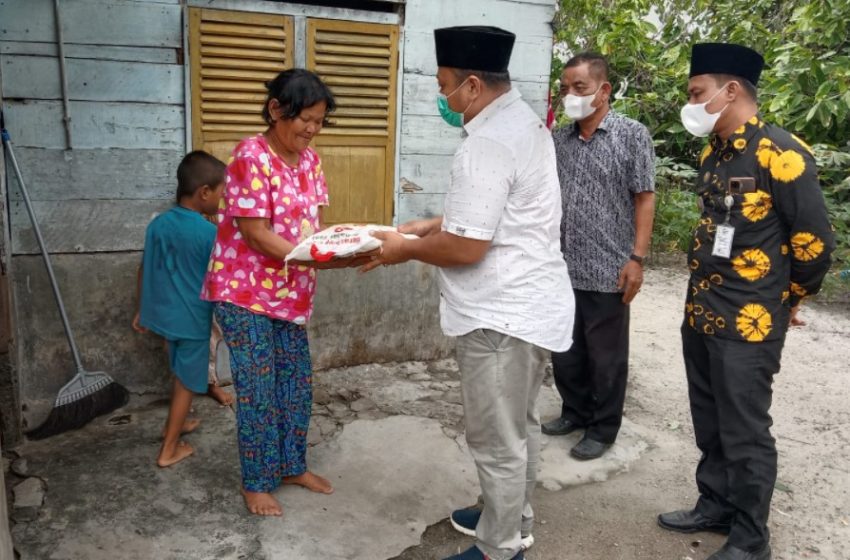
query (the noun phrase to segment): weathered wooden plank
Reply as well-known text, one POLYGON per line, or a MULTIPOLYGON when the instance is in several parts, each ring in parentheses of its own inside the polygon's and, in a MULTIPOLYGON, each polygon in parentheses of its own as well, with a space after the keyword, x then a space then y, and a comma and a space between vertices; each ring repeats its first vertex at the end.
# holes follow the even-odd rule
MULTIPOLYGON (((516 41, 513 51, 509 68, 512 79, 519 81, 535 82, 548 81, 551 64, 551 35, 535 37, 525 37, 516 41)), ((413 32, 408 30, 405 36, 405 46, 404 69, 405 73, 416 73, 434 76, 437 71, 437 66, 434 45, 433 31, 421 32, 413 32)))
POLYGON ((529 35, 551 36, 551 29, 549 25, 555 15, 556 1, 550 0, 543 2, 524 2, 520 5, 514 0, 459 1, 455 0, 417 0, 406 3, 405 22, 408 32, 431 31, 436 28, 458 25, 480 24, 498 26, 516 33, 520 40, 529 35))
POLYGON ((401 126, 401 137, 400 154, 452 155, 462 140, 461 129, 449 126, 438 116, 403 115, 401 126))
MULTIPOLYGON (((68 59, 66 63, 67 69, 68 95, 71 100, 98 101, 117 101, 174 104, 180 104, 184 101, 183 82, 183 67, 173 64, 160 64, 74 59, 68 59)), ((0 70, 3 76, 3 97, 8 98, 43 99, 62 99, 59 63, 57 58, 36 56, 3 55, 0 59, 0 70)))
MULTIPOLYGON (((405 74, 403 85, 403 113, 409 115, 437 115, 436 100, 438 90, 436 77, 418 74, 405 74)), ((512 86, 519 90, 525 100, 541 118, 545 115, 548 97, 548 82, 518 82, 514 81, 512 86)))
POLYGON ((187 6, 213 9, 276 14, 298 16, 304 16, 314 18, 390 24, 400 24, 400 16, 396 13, 376 12, 345 8, 327 7, 285 2, 272 2, 261 0, 187 0, 187 6))
MULTIPOLYGON (((127 47, 95 45, 68 44, 64 47, 66 59, 91 59, 164 64, 178 64, 178 50, 174 48, 146 47, 127 47)), ((0 41, 0 55, 57 56, 58 49, 55 43, 0 41)))
MULTIPOLYGON (((16 147, 15 153, 26 182, 30 196, 34 200, 54 201, 80 199, 114 199, 171 200, 176 190, 176 169, 183 155, 183 150, 123 150, 119 149, 85 150, 66 150, 16 147)), ((21 197, 16 178, 8 171, 9 197, 17 202, 21 197)))
MULTIPOLYGON (((438 359, 450 355, 455 341, 442 336, 439 327, 438 293, 435 268, 421 263, 413 262, 389 268, 380 268, 370 273, 368 280, 350 270, 322 271, 319 275, 315 313, 309 327, 313 364, 316 369, 377 362, 438 359)), ((137 253, 57 255, 54 261, 56 275, 66 301, 68 315, 75 332, 84 364, 90 369, 105 371, 132 392, 166 394, 171 384, 166 354, 159 338, 153 335, 137 335, 130 330, 130 322, 137 305, 136 272, 141 256, 137 253)), ((18 347, 22 402, 26 403, 26 418, 30 427, 39 425, 51 409, 57 392, 73 372, 73 364, 41 258, 36 256, 18 256, 14 262, 14 300, 19 321, 14 332, 18 347)))
MULTIPOLYGON (((139 250, 143 248, 145 228, 155 215, 170 208, 174 203, 170 200, 65 200, 61 201, 34 201, 33 205, 48 250, 52 253, 73 253, 139 250)), ((10 203, 10 217, 13 254, 35 254, 39 252, 30 221, 23 202, 18 201, 10 203)))
MULTIPOLYGON (((62 3, 63 34, 65 42, 71 44, 170 47, 179 48, 182 44, 182 30, 181 7, 178 3, 167 4, 139 1, 91 0, 75 0, 62 3)), ((55 22, 52 0, 0 0, 0 36, 6 41, 55 42, 55 22)))
POLYGON ((399 188, 402 197, 411 194, 419 195, 440 194, 447 192, 450 181, 450 172, 453 159, 452 155, 432 155, 406 154, 400 156, 400 175, 399 188))
POLYGON ((403 193, 399 195, 399 200, 397 214, 397 219, 399 224, 415 219, 428 218, 442 215, 444 206, 444 194, 407 194, 403 193))
MULTIPOLYGON (((74 148, 83 149, 113 148, 134 149, 185 149, 184 127, 185 126, 183 106, 171 105, 71 101, 70 107, 74 148)), ((8 102, 4 104, 7 127, 16 146, 48 148, 65 148, 65 143, 62 120, 62 103, 57 101, 8 102)))

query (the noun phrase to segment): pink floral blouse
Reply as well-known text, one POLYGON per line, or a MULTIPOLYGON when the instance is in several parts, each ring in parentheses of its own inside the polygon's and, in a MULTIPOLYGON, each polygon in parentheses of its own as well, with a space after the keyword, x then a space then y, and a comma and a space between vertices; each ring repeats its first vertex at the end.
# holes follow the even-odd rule
POLYGON ((316 282, 316 270, 303 266, 286 264, 282 261, 264 255, 250 248, 239 233, 235 218, 269 218, 273 231, 294 245, 319 230, 319 206, 328 204, 327 187, 318 154, 310 148, 302 153, 297 168, 291 167, 272 151, 262 134, 244 139, 235 149, 227 167, 226 189, 218 215, 219 226, 201 296, 203 300, 230 303, 276 319, 305 325, 312 313, 312 303, 316 282))

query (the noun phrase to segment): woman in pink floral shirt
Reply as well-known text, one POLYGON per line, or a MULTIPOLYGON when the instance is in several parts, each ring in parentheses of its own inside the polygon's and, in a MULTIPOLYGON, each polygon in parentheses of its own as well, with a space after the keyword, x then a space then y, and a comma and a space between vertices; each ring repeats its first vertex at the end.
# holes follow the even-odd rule
POLYGON ((219 227, 202 294, 204 300, 217 302, 215 313, 231 355, 231 366, 237 397, 238 437, 244 496, 248 510, 257 515, 282 515, 282 508, 271 493, 281 484, 300 484, 315 492, 332 493, 331 483, 306 469, 306 437, 312 405, 312 370, 305 326, 311 315, 316 279, 315 269, 291 264, 287 266, 283 259, 300 241, 320 229, 319 207, 328 204, 328 195, 319 155, 308 146, 336 105, 330 90, 314 73, 300 69, 286 70, 267 84, 268 96, 262 115, 270 127, 262 134, 244 139, 235 149, 227 168, 226 190, 219 215, 219 227))

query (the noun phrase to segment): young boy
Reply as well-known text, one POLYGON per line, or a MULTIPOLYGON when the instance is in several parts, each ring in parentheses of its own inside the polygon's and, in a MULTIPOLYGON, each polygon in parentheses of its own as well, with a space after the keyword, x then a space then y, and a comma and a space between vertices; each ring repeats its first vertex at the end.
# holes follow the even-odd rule
POLYGON ((191 455, 194 448, 179 439, 181 434, 194 430, 200 421, 186 421, 194 393, 208 393, 208 366, 213 305, 200 299, 201 287, 216 237, 216 226, 205 219, 203 214, 211 215, 216 212, 224 190, 225 164, 204 151, 194 151, 184 157, 177 170, 177 206, 155 218, 147 227, 142 265, 139 271, 140 306, 132 325, 138 332, 153 331, 167 341, 170 365, 175 377, 169 413, 164 432, 164 440, 156 463, 161 467, 169 467, 191 455))

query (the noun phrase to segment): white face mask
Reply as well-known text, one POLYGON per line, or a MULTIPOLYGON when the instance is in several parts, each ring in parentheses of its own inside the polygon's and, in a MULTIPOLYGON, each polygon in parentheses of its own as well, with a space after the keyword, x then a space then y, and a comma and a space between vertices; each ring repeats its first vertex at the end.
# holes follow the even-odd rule
POLYGON ((566 95, 563 100, 563 105, 565 113, 569 118, 575 121, 580 121, 586 118, 595 112, 597 108, 591 105, 596 95, 601 89, 602 85, 592 94, 585 96, 579 96, 571 94, 566 95))
POLYGON ((728 102, 721 110, 716 113, 708 113, 706 106, 729 85, 730 82, 721 87, 708 101, 700 104, 687 104, 682 107, 680 115, 683 126, 693 135, 697 137, 704 137, 709 135, 713 130, 722 113, 728 105, 728 102))

